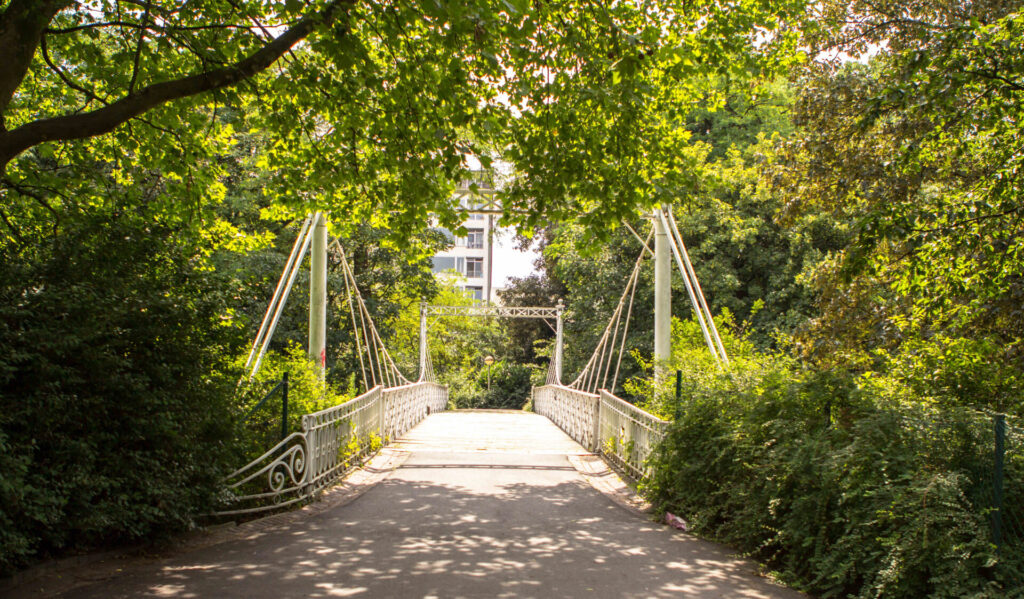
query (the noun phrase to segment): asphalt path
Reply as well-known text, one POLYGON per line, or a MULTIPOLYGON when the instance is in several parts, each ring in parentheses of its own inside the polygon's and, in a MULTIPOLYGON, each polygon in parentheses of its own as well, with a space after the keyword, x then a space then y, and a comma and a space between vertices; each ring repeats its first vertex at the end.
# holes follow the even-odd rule
POLYGON ((331 508, 294 512, 285 525, 146 562, 114 576, 69 590, 60 596, 81 598, 142 597, 217 597, 275 598, 290 597, 692 597, 797 598, 803 596, 757 575, 753 564, 733 556, 724 548, 651 521, 649 517, 624 508, 600 491, 576 467, 587 452, 546 419, 536 414, 474 411, 432 414, 391 449, 403 455, 392 471, 353 500, 331 508))

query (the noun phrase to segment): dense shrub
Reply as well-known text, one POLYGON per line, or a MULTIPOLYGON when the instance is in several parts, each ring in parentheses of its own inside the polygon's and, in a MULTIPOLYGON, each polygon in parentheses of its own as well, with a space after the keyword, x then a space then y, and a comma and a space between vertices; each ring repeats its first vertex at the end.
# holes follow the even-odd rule
POLYGON ((25 248, 0 247, 0 533, 0 571, 58 552, 148 538, 190 526, 193 516, 209 506, 232 453, 226 449, 231 436, 230 399, 237 373, 229 374, 228 360, 241 350, 238 331, 228 318, 226 286, 205 264, 186 234, 123 215, 106 214, 65 222, 60 235, 25 248))
POLYGON ((834 373, 796 373, 785 360, 766 360, 744 371, 718 375, 716 384, 688 386, 690 393, 654 459, 654 473, 646 488, 657 508, 685 517, 695 532, 734 545, 779 573, 781 578, 824 597, 928 597, 1004 596, 999 565, 991 540, 987 506, 978 490, 991 472, 991 421, 984 415, 945 407, 941 412, 924 404, 901 401, 894 390, 834 373))
POLYGON ((482 400, 478 407, 484 408, 507 409, 521 410, 531 396, 531 374, 535 367, 528 365, 514 363, 503 360, 492 365, 491 370, 490 389, 487 388, 486 371, 479 379, 483 392, 481 396, 482 400))

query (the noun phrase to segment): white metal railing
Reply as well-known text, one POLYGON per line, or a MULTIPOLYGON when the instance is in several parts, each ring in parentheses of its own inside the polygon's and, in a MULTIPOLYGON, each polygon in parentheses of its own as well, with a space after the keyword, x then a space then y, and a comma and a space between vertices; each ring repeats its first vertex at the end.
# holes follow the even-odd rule
POLYGON ((533 388, 533 408, 536 413, 546 416, 572 438, 591 451, 597 451, 596 438, 600 396, 561 385, 554 384, 533 388))
POLYGON ((559 385, 545 385, 533 389, 533 401, 534 411, 549 418, 571 437, 589 450, 602 454, 636 481, 644 477, 650 472, 646 462, 664 436, 668 423, 602 389, 597 395, 559 385))
POLYGON ((383 390, 384 419, 383 424, 384 438, 388 441, 396 439, 418 423, 430 413, 442 411, 447 407, 448 397, 447 387, 433 382, 420 382, 383 390))
POLYGON ((596 449, 628 473, 633 479, 638 480, 647 476, 650 470, 647 464, 647 460, 664 437, 668 423, 602 389, 600 393, 600 410, 598 420, 598 438, 601 445, 596 449))
POLYGON ((302 431, 293 433, 258 458, 228 476, 222 504, 225 508, 212 514, 223 516, 263 512, 307 500, 360 463, 361 459, 385 443, 398 437, 417 424, 430 413, 445 410, 448 398, 448 388, 430 381, 389 388, 378 386, 359 396, 343 403, 302 417, 302 431))
POLYGON ((423 313, 428 316, 487 316, 511 318, 545 318, 556 319, 561 312, 562 307, 537 307, 473 304, 465 306, 427 305, 423 306, 423 313))

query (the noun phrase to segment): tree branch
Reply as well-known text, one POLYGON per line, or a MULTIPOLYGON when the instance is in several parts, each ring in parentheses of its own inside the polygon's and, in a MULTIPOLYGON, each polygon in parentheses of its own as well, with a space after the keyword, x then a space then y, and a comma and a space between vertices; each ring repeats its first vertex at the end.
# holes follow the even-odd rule
POLYGON ((28 187, 21 185, 9 179, 3 178, 0 182, 10 189, 12 189, 19 194, 33 199, 45 209, 53 215, 55 223, 59 222, 60 218, 60 214, 47 202, 43 196, 28 189, 28 187))
MULTIPOLYGON (((107 21, 103 22, 86 23, 75 26, 63 28, 47 28, 44 33, 58 35, 69 34, 88 29, 115 27, 121 27, 131 29, 141 29, 163 33, 172 31, 179 32, 185 32, 209 30, 244 29, 250 29, 250 25, 229 23, 220 23, 205 25, 186 26, 170 25, 161 26, 153 23, 140 24, 123 21, 107 21)), ((281 25, 272 25, 276 28, 281 25)))
POLYGON ((1013 80, 1005 76, 998 74, 994 68, 989 70, 981 69, 964 69, 963 72, 968 74, 1001 82, 1014 91, 1024 91, 1024 85, 1013 80))
POLYGON ((0 207, 0 219, 16 241, 22 247, 26 246, 25 240, 17 228, 8 218, 7 214, 0 207))
POLYGON ((52 226, 54 237, 58 233, 61 220, 60 215, 57 210, 50 205, 43 196, 31 191, 25 187, 20 185, 9 179, 3 178, 0 182, 1 183, 21 195, 33 199, 45 209, 52 214, 53 218, 52 226))
POLYGON ((305 38, 319 25, 330 23, 339 11, 353 5, 356 0, 334 0, 319 12, 305 16, 288 30, 256 52, 232 65, 173 80, 151 84, 108 105, 89 112, 37 120, 7 132, 0 131, 0 173, 11 160, 28 149, 47 141, 83 139, 110 132, 118 126, 151 109, 171 101, 234 85, 251 77, 268 68, 296 44, 305 38))

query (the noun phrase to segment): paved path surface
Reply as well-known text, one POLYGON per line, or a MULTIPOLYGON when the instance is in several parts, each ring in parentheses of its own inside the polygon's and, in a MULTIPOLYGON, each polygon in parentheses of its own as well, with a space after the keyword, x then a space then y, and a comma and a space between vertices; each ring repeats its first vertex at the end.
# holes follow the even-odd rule
POLYGON ((97 598, 120 597, 595 597, 803 597, 755 575, 752 563, 730 557, 726 550, 655 523, 614 503, 572 465, 588 458, 586 452, 543 417, 528 413, 450 412, 432 415, 400 441, 389 464, 395 469, 355 499, 332 507, 294 512, 274 526, 133 567, 114 577, 70 590, 63 596, 97 598))

